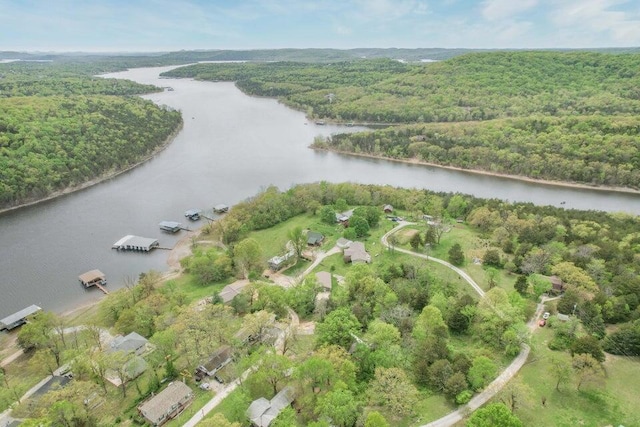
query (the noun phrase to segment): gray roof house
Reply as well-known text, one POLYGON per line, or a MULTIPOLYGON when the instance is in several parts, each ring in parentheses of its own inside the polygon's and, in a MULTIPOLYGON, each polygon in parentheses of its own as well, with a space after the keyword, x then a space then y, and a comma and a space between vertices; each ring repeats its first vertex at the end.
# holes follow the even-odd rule
POLYGON ((343 257, 345 262, 358 263, 371 263, 371 257, 369 253, 365 249, 364 243, 355 241, 348 248, 344 250, 343 257))
POLYGON ((146 352, 151 348, 148 340, 135 332, 132 332, 124 337, 120 335, 115 337, 110 343, 107 351, 112 352, 117 351, 121 351, 129 353, 134 351, 138 356, 146 352))
POLYGON ((196 376, 204 377, 205 376, 213 376, 220 370, 232 361, 232 351, 231 347, 227 346, 223 346, 212 354, 209 360, 204 364, 199 366, 196 370, 196 376))
POLYGON ((307 234, 307 244, 313 246, 317 246, 321 244, 324 239, 324 236, 320 233, 312 231, 308 231, 307 234))
POLYGON ((268 427, 279 414, 279 413, 293 402, 293 388, 285 387, 270 400, 270 401, 264 398, 260 398, 252 402, 246 413, 252 424, 257 427, 268 427))
POLYGON ((316 277, 319 283, 325 290, 329 290, 329 292, 332 288, 332 280, 331 273, 325 271, 321 271, 316 273, 316 277))
POLYGON ((166 422, 180 414, 192 401, 194 397, 193 391, 186 385, 182 382, 178 381, 174 381, 168 385, 165 389, 137 407, 139 412, 152 426, 160 426, 166 422))
POLYGON ((245 287, 249 284, 249 280, 238 281, 233 283, 226 286, 220 291, 219 295, 222 300, 224 304, 231 302, 236 296, 240 294, 245 287))

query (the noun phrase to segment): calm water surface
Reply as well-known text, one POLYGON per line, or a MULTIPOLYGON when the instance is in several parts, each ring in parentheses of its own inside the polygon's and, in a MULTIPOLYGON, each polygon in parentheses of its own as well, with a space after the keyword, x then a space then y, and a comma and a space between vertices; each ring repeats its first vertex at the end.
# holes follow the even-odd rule
POLYGON ((86 291, 79 285, 77 275, 97 267, 107 274, 110 289, 115 289, 135 280, 139 273, 152 269, 166 271, 168 251, 158 250, 149 254, 121 253, 110 249, 113 243, 127 234, 158 238, 163 247, 172 247, 185 232, 170 235, 159 232, 158 223, 164 220, 176 220, 188 225, 182 213, 189 208, 209 209, 219 203, 231 205, 252 195, 271 184, 284 190, 294 184, 325 180, 335 182, 346 181, 468 193, 481 197, 491 197, 559 206, 564 200, 566 208, 595 209, 640 213, 640 196, 547 186, 435 168, 344 156, 332 153, 316 152, 307 148, 317 134, 327 135, 342 129, 335 126, 317 126, 306 121, 304 114, 285 108, 275 100, 245 96, 230 83, 216 83, 159 78, 159 73, 169 68, 146 68, 109 75, 169 87, 175 90, 146 96, 155 102, 181 110, 184 118, 184 128, 171 145, 154 159, 123 175, 82 191, 31 207, 0 215, 0 318, 34 303, 50 310, 60 311, 101 298, 102 294, 96 290, 86 291))

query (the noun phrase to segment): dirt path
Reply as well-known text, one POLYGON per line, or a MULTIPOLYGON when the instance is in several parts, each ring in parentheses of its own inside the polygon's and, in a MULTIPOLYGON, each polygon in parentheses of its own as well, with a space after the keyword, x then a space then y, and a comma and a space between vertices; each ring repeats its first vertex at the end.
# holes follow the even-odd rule
MULTIPOLYGON (((445 427, 452 426, 461 421, 483 405, 498 393, 516 374, 525 363, 530 353, 530 346, 523 344, 520 354, 505 369, 499 376, 480 393, 473 398, 465 405, 441 418, 419 427, 445 427)), ((482 297, 486 294, 467 273, 455 266, 443 260, 422 254, 418 254, 401 248, 394 248, 393 250, 413 256, 439 263, 451 269, 457 273, 482 297)), ((528 329, 533 333, 537 327, 537 322, 544 308, 544 303, 549 299, 543 298, 537 307, 536 313, 528 323, 528 329)), ((385 247, 390 248, 388 241, 388 237, 402 228, 414 223, 407 222, 400 222, 397 226, 387 233, 381 238, 381 242, 385 247)))

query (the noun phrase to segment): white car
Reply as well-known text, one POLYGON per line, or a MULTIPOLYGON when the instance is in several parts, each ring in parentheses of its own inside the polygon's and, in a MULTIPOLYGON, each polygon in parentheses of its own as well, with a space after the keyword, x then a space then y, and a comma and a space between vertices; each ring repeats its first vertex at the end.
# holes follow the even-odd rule
POLYGON ((550 313, 549 312, 545 312, 542 317, 546 320, 547 319, 550 317, 550 313))
POLYGON ((210 390, 211 387, 209 383, 205 382, 203 383, 199 386, 202 390, 210 390))

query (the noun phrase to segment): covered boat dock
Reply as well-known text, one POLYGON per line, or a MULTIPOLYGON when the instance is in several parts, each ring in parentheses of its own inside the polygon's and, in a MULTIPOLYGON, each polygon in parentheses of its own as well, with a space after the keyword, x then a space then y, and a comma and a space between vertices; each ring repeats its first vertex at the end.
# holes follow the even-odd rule
POLYGON ((148 252, 155 248, 159 247, 159 243, 157 239, 143 237, 131 235, 127 235, 113 244, 112 248, 119 250, 128 250, 148 252))
POLYGON ((185 212, 184 216, 193 221, 199 220, 200 218, 200 211, 196 209, 192 209, 185 211, 185 212))
POLYGON ((222 204, 217 204, 213 209, 215 213, 224 213, 228 211, 229 209, 230 208, 226 205, 222 204))
POLYGON ((89 271, 80 275, 79 278, 80 281, 85 288, 87 288, 98 285, 107 285, 105 274, 99 270, 95 269, 90 271, 89 271))
POLYGON ((175 233, 183 228, 181 223, 174 221, 163 221, 159 223, 160 230, 168 232, 171 233, 175 233))
POLYGON ((0 320, 0 330, 11 330, 26 323, 26 318, 42 310, 38 305, 32 305, 0 320))

